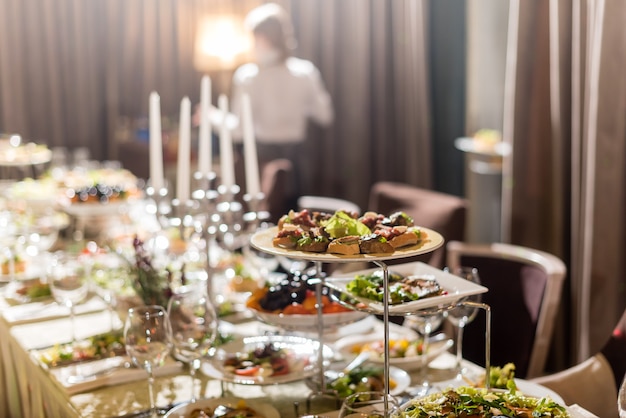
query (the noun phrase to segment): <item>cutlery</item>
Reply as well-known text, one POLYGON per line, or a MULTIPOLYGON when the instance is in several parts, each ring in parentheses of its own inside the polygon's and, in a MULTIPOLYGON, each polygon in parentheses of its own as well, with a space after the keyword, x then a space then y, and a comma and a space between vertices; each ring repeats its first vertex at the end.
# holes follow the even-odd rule
POLYGON ((337 371, 330 370, 326 371, 325 376, 327 376, 328 380, 327 382, 329 383, 333 382, 346 375, 347 375, 370 358, 371 352, 363 351, 358 355, 342 370, 337 372, 337 371))
POLYGON ((90 373, 84 374, 78 373, 67 376, 66 381, 70 384, 76 384, 94 380, 100 377, 108 375, 119 369, 128 369, 133 365, 127 360, 120 359, 117 361, 113 361, 112 364, 108 364, 101 367, 90 373))

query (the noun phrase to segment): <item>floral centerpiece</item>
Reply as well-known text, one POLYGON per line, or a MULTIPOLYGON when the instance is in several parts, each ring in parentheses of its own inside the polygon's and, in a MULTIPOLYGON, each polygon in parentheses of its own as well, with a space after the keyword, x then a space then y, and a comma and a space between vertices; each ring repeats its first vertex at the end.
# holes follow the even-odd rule
POLYGON ((136 293, 146 305, 160 305, 166 307, 172 292, 171 284, 172 282, 172 271, 168 269, 159 270, 155 267, 151 256, 145 248, 144 243, 138 237, 134 237, 133 244, 135 255, 134 263, 131 269, 131 274, 133 277, 132 284, 136 293))

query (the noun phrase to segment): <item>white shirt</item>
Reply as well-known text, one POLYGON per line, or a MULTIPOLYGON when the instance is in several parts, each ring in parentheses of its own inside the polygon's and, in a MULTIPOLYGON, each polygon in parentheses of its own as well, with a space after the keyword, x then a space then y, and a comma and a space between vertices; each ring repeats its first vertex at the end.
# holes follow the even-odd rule
MULTIPOLYGON (((284 144, 304 141, 307 122, 310 119, 322 125, 329 125, 333 119, 333 110, 330 96, 324 86, 318 69, 309 61, 289 56, 285 63, 267 67, 261 67, 253 63, 246 64, 238 68, 233 75, 233 89, 232 112, 241 118, 241 98, 244 93, 248 93, 250 97, 256 141, 260 143, 284 144)), ((235 130, 234 137, 239 139, 240 133, 235 130)))

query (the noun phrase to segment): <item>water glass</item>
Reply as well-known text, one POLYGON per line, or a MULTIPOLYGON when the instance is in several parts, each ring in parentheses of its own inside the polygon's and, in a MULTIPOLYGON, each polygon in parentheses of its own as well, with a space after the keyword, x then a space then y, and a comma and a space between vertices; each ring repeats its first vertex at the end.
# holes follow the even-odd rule
POLYGON ((210 300, 206 287, 202 281, 194 286, 184 286, 178 289, 169 301, 167 310, 172 328, 172 333, 175 357, 189 364, 189 368, 192 386, 191 402, 195 402, 195 375, 201 364, 201 360, 209 355, 218 333, 218 325, 217 312, 210 300))
MULTIPOLYGON (((455 368, 458 374, 457 377, 461 378, 464 372, 462 365, 463 337, 464 327, 475 319, 478 311, 478 307, 466 305, 465 302, 474 302, 479 303, 482 298, 480 294, 476 294, 462 299, 456 307, 448 312, 448 319, 457 330, 456 341, 456 359, 455 368)), ((452 273, 459 277, 477 284, 481 283, 477 268, 462 266, 452 273)))
POLYGON ((65 306, 69 309, 72 333, 72 344, 76 343, 75 306, 86 299, 89 287, 88 284, 87 270, 83 259, 78 254, 62 253, 55 254, 48 272, 48 283, 53 297, 58 304, 65 306))
POLYGON ((154 369, 163 365, 172 348, 172 332, 169 317, 164 307, 157 305, 149 305, 129 309, 124 328, 124 338, 126 351, 135 366, 145 369, 148 374, 148 383, 151 417, 157 417, 153 388, 154 382, 154 369))

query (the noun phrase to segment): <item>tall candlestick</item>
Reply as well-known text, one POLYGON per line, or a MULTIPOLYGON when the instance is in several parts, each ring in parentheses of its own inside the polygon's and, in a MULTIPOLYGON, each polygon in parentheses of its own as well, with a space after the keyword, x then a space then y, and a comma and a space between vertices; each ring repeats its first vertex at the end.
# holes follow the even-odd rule
POLYGON ((254 196, 260 194, 260 184, 257 152, 254 132, 253 127, 253 119, 250 98, 248 94, 244 94, 242 98, 242 111, 244 155, 246 183, 246 190, 249 195, 254 196))
POLYGON ((201 100, 200 111, 201 113, 199 131, 198 170, 201 174, 206 175, 212 170, 212 157, 210 115, 209 116, 211 101, 211 81, 209 76, 202 76, 201 85, 201 100))
POLYGON ((221 119, 220 134, 220 160, 222 185, 223 185, 230 189, 235 183, 233 148, 231 134, 230 130, 227 125, 228 107, 228 99, 226 95, 221 94, 218 99, 218 104, 222 115, 221 119))
POLYGON ((179 129, 178 159, 177 170, 177 197, 182 204, 189 199, 190 191, 190 123, 191 106, 189 97, 184 97, 181 102, 180 112, 179 129))
POLYGON ((163 165, 162 135, 161 126, 160 98, 157 92, 151 92, 149 98, 149 156, 150 180, 151 184, 156 191, 162 188, 164 184, 163 165))

